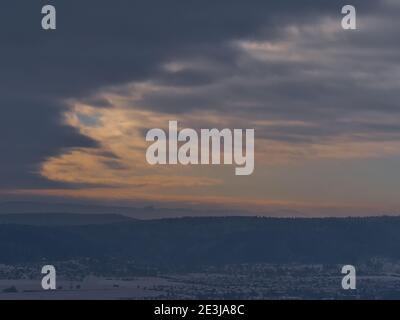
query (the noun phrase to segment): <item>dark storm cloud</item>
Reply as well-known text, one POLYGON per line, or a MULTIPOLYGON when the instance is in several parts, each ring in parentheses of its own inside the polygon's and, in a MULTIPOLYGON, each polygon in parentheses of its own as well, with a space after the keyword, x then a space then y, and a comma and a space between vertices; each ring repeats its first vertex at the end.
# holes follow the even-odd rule
MULTIPOLYGON (((351 32, 328 30, 336 25, 329 25, 330 21, 321 19, 296 22, 297 34, 293 36, 282 29, 278 37, 262 34, 255 40, 288 45, 287 51, 274 55, 274 51, 265 52, 261 58, 249 57, 248 52, 242 54, 239 48, 233 51, 229 69, 223 65, 214 67, 210 74, 214 74, 211 82, 199 86, 192 85, 192 90, 171 91, 167 89, 145 94, 141 102, 142 106, 161 112, 187 113, 196 110, 217 110, 224 114, 248 120, 258 120, 303 121, 308 125, 299 125, 257 126, 258 137, 267 139, 292 143, 316 143, 346 135, 354 141, 400 141, 400 134, 393 122, 400 121, 400 81, 398 33, 400 26, 399 20, 394 18, 393 11, 398 12, 399 5, 394 7, 387 2, 381 1, 378 9, 369 11, 363 6, 358 6, 359 31, 351 32), (292 60, 294 55, 302 56, 292 60)), ((169 85, 179 86, 172 76, 169 85)), ((335 21, 341 22, 335 15, 328 14, 335 21)))
MULTIPOLYGON (((231 46, 231 40, 264 38, 277 39, 282 35, 282 27, 289 23, 300 24, 315 20, 324 15, 337 15, 343 3, 339 1, 297 1, 293 0, 267 1, 174 1, 102 1, 50 1, 57 9, 57 32, 46 32, 40 29, 41 8, 47 1, 27 1, 15 0, 0 2, 0 126, 1 174, 0 187, 46 185, 35 174, 37 167, 45 158, 56 155, 67 147, 93 147, 97 144, 61 123, 61 113, 66 110, 65 99, 85 99, 100 107, 111 107, 107 100, 91 100, 96 91, 104 87, 149 79, 156 82, 187 86, 202 86, 212 83, 217 83, 226 76, 240 70, 236 64, 241 54, 231 46), (213 73, 193 70, 179 72, 168 78, 161 66, 171 59, 183 59, 187 57, 199 57, 218 66, 213 73)), ((316 93, 315 83, 300 85, 295 81, 292 83, 274 84, 275 93, 257 93, 257 87, 247 88, 238 83, 236 92, 217 90, 188 97, 149 97, 148 106, 166 112, 202 108, 232 108, 236 105, 227 103, 236 100, 240 102, 248 95, 252 97, 248 104, 239 107, 249 107, 249 112, 260 113, 267 115, 288 114, 288 110, 276 109, 272 105, 264 106, 265 99, 276 100, 281 94, 287 96, 289 106, 297 105, 293 114, 300 114, 309 110, 305 106, 309 96, 316 93), (229 97, 222 106, 218 102, 222 97, 229 97)), ((380 2, 352 0, 365 13, 371 12, 380 2)), ((342 94, 340 87, 332 91, 321 84, 318 90, 325 100, 333 94, 342 94)), ((269 72, 290 71, 284 64, 268 65, 269 72)), ((397 108, 388 99, 385 108, 397 108)), ((378 94, 375 99, 382 102, 378 94)))
POLYGON ((0 186, 17 187, 22 185, 26 187, 33 187, 40 183, 47 186, 56 186, 56 184, 36 179, 36 174, 39 169, 38 166, 47 156, 58 153, 62 148, 75 147, 95 147, 96 143, 85 137, 76 133, 73 128, 60 124, 58 108, 63 108, 55 103, 52 105, 49 103, 19 101, 16 99, 9 103, 5 102, 0 98, 1 103, 0 132, 1 139, 0 144, 1 151, 0 182, 0 186))

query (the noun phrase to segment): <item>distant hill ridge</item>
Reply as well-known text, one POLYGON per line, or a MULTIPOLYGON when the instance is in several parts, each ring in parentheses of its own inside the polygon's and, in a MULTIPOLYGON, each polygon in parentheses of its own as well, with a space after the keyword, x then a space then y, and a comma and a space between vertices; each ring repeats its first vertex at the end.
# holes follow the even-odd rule
POLYGON ((79 214, 57 213, 30 213, 28 214, 0 214, 0 224, 15 224, 20 225, 43 226, 54 226, 93 225, 128 222, 135 219, 117 214, 79 214))
MULTIPOLYGON (((233 217, 203 218, 186 218, 151 220, 137 220, 115 215, 76 215, 62 215, 66 225, 55 224, 50 219, 56 219, 56 215, 42 215, 42 225, 34 221, 32 226, 27 223, 36 217, 24 221, 20 215, 18 223, 0 223, 0 263, 10 263, 46 261, 55 261, 86 258, 119 260, 124 264, 133 261, 140 265, 164 266, 173 268, 206 265, 253 263, 326 263, 351 264, 377 257, 392 259, 400 259, 400 217, 294 219, 282 218, 233 217)), ((12 218, 8 215, 0 218, 5 221, 12 218)))
POLYGON ((231 216, 246 215, 246 212, 241 211, 217 209, 213 210, 206 210, 186 208, 156 208, 152 206, 135 207, 121 206, 117 206, 71 203, 56 203, 13 201, 15 202, 4 202, 0 203, 0 214, 48 214, 62 213, 79 214, 116 214, 138 219, 158 219, 168 217, 172 218, 181 217, 206 216, 231 216))

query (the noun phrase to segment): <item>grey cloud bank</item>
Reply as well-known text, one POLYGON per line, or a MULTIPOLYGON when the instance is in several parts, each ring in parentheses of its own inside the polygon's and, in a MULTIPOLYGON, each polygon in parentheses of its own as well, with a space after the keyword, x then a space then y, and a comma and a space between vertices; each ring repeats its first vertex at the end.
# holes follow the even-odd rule
POLYGON ((340 25, 342 1, 254 1, 248 2, 216 1, 113 1, 51 1, 57 9, 57 31, 50 34, 40 29, 40 15, 41 1, 17 1, 2 1, 0 8, 0 39, 2 46, 0 54, 0 133, 3 138, 0 142, 2 152, 1 187, 46 187, 59 185, 41 178, 37 173, 37 168, 44 159, 58 154, 67 148, 96 147, 98 143, 62 123, 62 114, 70 107, 65 103, 69 98, 90 101, 100 108, 113 108, 109 102, 96 99, 96 94, 104 88, 149 80, 168 89, 143 96, 140 104, 143 108, 165 113, 188 113, 198 110, 211 110, 218 113, 228 112, 240 118, 290 121, 295 119, 307 122, 308 126, 275 126, 266 130, 262 125, 256 130, 270 140, 306 143, 347 133, 355 135, 360 139, 374 139, 380 141, 400 139, 396 124, 391 123, 398 117, 399 83, 397 32, 399 25, 395 14, 400 9, 391 1, 351 1, 360 15, 360 30, 357 34, 335 33, 332 19, 340 25), (189 62, 189 67, 174 71, 164 66, 172 61, 189 62), (346 122, 350 119, 360 119, 360 114, 367 120, 346 122), (185 91, 168 91, 171 86, 185 91), (272 47, 262 47, 268 42, 272 47))

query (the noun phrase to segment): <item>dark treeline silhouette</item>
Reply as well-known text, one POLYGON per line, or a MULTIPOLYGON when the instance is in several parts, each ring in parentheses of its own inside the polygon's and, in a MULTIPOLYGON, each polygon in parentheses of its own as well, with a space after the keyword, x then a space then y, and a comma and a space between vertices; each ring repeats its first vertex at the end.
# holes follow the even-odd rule
POLYGON ((144 265, 163 266, 202 266, 226 264, 253 263, 357 263, 376 257, 400 259, 400 217, 301 219, 251 218, 245 217, 207 218, 188 218, 145 221, 121 218, 124 222, 115 222, 115 216, 108 223, 96 224, 86 217, 74 215, 74 219, 83 219, 82 223, 76 222, 72 223, 73 218, 67 219, 69 225, 61 226, 52 224, 32 225, 27 221, 4 222, 0 223, 0 263, 7 264, 39 262, 45 260, 62 260, 88 258, 101 259, 116 259, 136 262, 144 265))

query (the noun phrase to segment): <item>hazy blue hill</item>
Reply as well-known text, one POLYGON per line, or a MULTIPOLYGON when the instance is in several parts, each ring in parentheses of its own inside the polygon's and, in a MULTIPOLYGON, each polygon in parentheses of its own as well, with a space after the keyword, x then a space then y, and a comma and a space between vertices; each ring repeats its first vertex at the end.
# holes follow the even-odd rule
POLYGON ((83 225, 92 225, 116 223, 120 223, 134 220, 133 219, 122 215, 112 214, 80 214, 46 213, 44 214, 30 213, 28 214, 0 214, 0 224, 17 224, 21 225, 44 226, 60 226, 83 225))
MULTIPOLYGON (((253 214, 248 212, 218 209, 213 210, 197 208, 162 208, 154 207, 150 205, 142 207, 100 205, 76 203, 56 203, 17 201, 0 202, 0 214, 35 214, 39 213, 44 214, 65 213, 74 214, 118 214, 137 219, 147 220, 167 218, 196 217, 211 217, 238 216, 252 216, 253 214)), ((295 211, 280 210, 268 213, 269 216, 281 217, 286 216, 296 216, 301 217, 303 213, 295 211)))
POLYGON ((106 259, 117 259, 121 261, 134 261, 140 264, 170 267, 190 267, 200 265, 214 265, 230 263, 253 263, 257 262, 274 263, 354 263, 375 257, 400 259, 400 217, 325 219, 285 219, 228 217, 226 218, 189 218, 145 221, 135 220, 105 224, 54 226, 0 225, 0 263, 12 263, 32 261, 87 258, 106 259))

